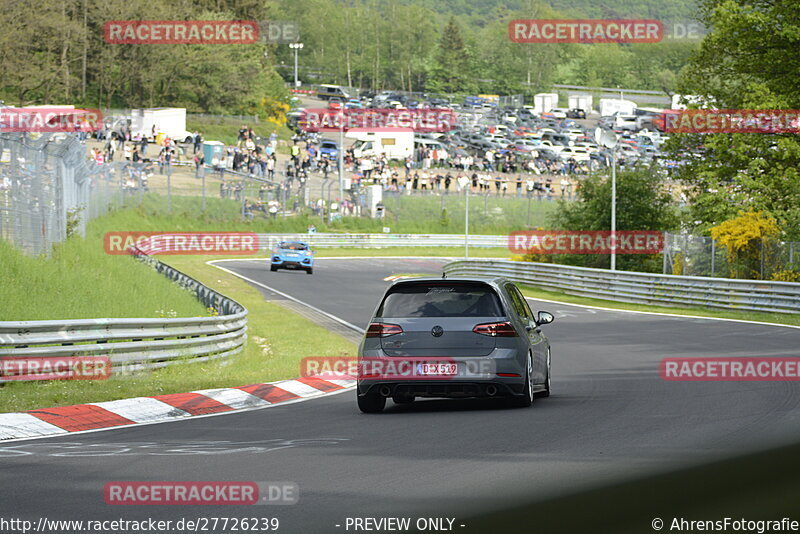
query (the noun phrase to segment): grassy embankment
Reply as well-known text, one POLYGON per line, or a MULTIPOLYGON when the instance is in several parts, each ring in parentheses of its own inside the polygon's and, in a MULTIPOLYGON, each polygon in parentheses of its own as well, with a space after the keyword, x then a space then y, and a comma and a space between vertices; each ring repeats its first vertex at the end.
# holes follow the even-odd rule
MULTIPOLYGON (((187 257, 175 262, 182 271, 238 301, 249 310, 248 344, 243 352, 223 362, 190 363, 136 375, 113 375, 107 380, 87 381, 17 382, 0 385, 0 413, 56 406, 189 391, 209 388, 234 386, 292 378, 300 376, 300 363, 303 357, 352 355, 354 348, 351 343, 306 319, 264 299, 259 292, 240 279, 209 266, 198 257, 187 257)), ((104 253, 102 237, 105 232, 129 227, 119 225, 122 220, 137 229, 152 228, 153 221, 142 221, 126 210, 92 221, 86 239, 72 238, 58 248, 51 259, 24 257, 7 245, 0 243, 0 264, 4 266, 0 287, 0 321, 113 317, 203 316, 208 312, 191 295, 148 267, 127 256, 110 256, 104 253)))

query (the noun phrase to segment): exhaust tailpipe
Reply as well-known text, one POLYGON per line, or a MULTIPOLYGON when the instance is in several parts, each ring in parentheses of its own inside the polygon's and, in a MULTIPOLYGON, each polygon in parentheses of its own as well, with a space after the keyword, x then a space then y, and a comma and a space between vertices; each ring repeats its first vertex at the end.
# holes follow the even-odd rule
POLYGON ((388 385, 384 385, 380 387, 379 391, 380 395, 384 397, 387 397, 391 396, 391 389, 388 385))
POLYGON ((497 390, 496 386, 493 385, 489 385, 486 389, 486 394, 491 397, 495 396, 497 394, 497 390))

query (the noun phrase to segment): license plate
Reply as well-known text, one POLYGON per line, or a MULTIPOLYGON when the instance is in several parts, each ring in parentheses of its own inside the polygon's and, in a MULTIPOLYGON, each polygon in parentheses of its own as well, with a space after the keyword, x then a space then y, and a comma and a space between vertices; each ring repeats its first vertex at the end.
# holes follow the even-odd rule
POLYGON ((457 364, 453 363, 421 363, 417 365, 417 373, 422 376, 452 376, 457 374, 457 364))

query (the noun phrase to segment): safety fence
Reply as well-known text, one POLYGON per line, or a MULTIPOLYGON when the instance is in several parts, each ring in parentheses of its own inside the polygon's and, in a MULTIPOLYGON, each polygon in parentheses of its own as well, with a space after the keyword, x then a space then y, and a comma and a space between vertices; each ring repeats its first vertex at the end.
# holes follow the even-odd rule
POLYGON ((476 261, 456 261, 446 265, 443 270, 449 275, 505 277, 515 282, 574 295, 631 303, 681 305, 768 312, 800 313, 800 283, 755 281, 703 277, 667 275, 622 271, 613 271, 553 264, 506 261, 476 261))
POLYGON ((1 133, 0 138, 0 238, 10 242, 30 255, 49 254, 54 243, 62 242, 71 232, 84 233, 86 221, 105 213, 111 208, 121 206, 123 201, 123 191, 110 169, 86 159, 86 148, 75 135, 57 134, 44 134, 37 136, 25 133, 1 133))
POLYGON ((753 239, 749 246, 743 248, 736 254, 729 254, 726 248, 710 237, 687 234, 677 234, 665 233, 665 244, 663 258, 663 274, 759 279, 768 280, 781 273, 800 271, 800 242, 781 241, 776 239, 753 239))
MULTIPOLYGON (((136 253, 137 257, 184 288, 193 292, 200 301, 217 315, 205 317, 175 318, 110 318, 70 320, 24 321, 0 322, 0 361, 42 358, 67 360, 85 357, 109 357, 112 373, 124 373, 164 367, 175 363, 205 361, 228 357, 241 351, 246 343, 247 323, 247 310, 239 304, 175 269, 149 256, 136 253)), ((12 377, 0 376, 0 382, 11 381, 12 377)))

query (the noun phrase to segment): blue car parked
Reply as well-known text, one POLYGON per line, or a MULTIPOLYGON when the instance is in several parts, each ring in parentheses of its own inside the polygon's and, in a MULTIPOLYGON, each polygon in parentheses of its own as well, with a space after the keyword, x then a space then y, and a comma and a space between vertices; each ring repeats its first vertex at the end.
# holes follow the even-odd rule
POLYGON ((271 271, 276 271, 281 268, 290 269, 304 270, 309 274, 313 274, 313 267, 314 261, 313 252, 306 243, 297 241, 288 241, 284 242, 280 242, 273 250, 271 258, 271 271))

